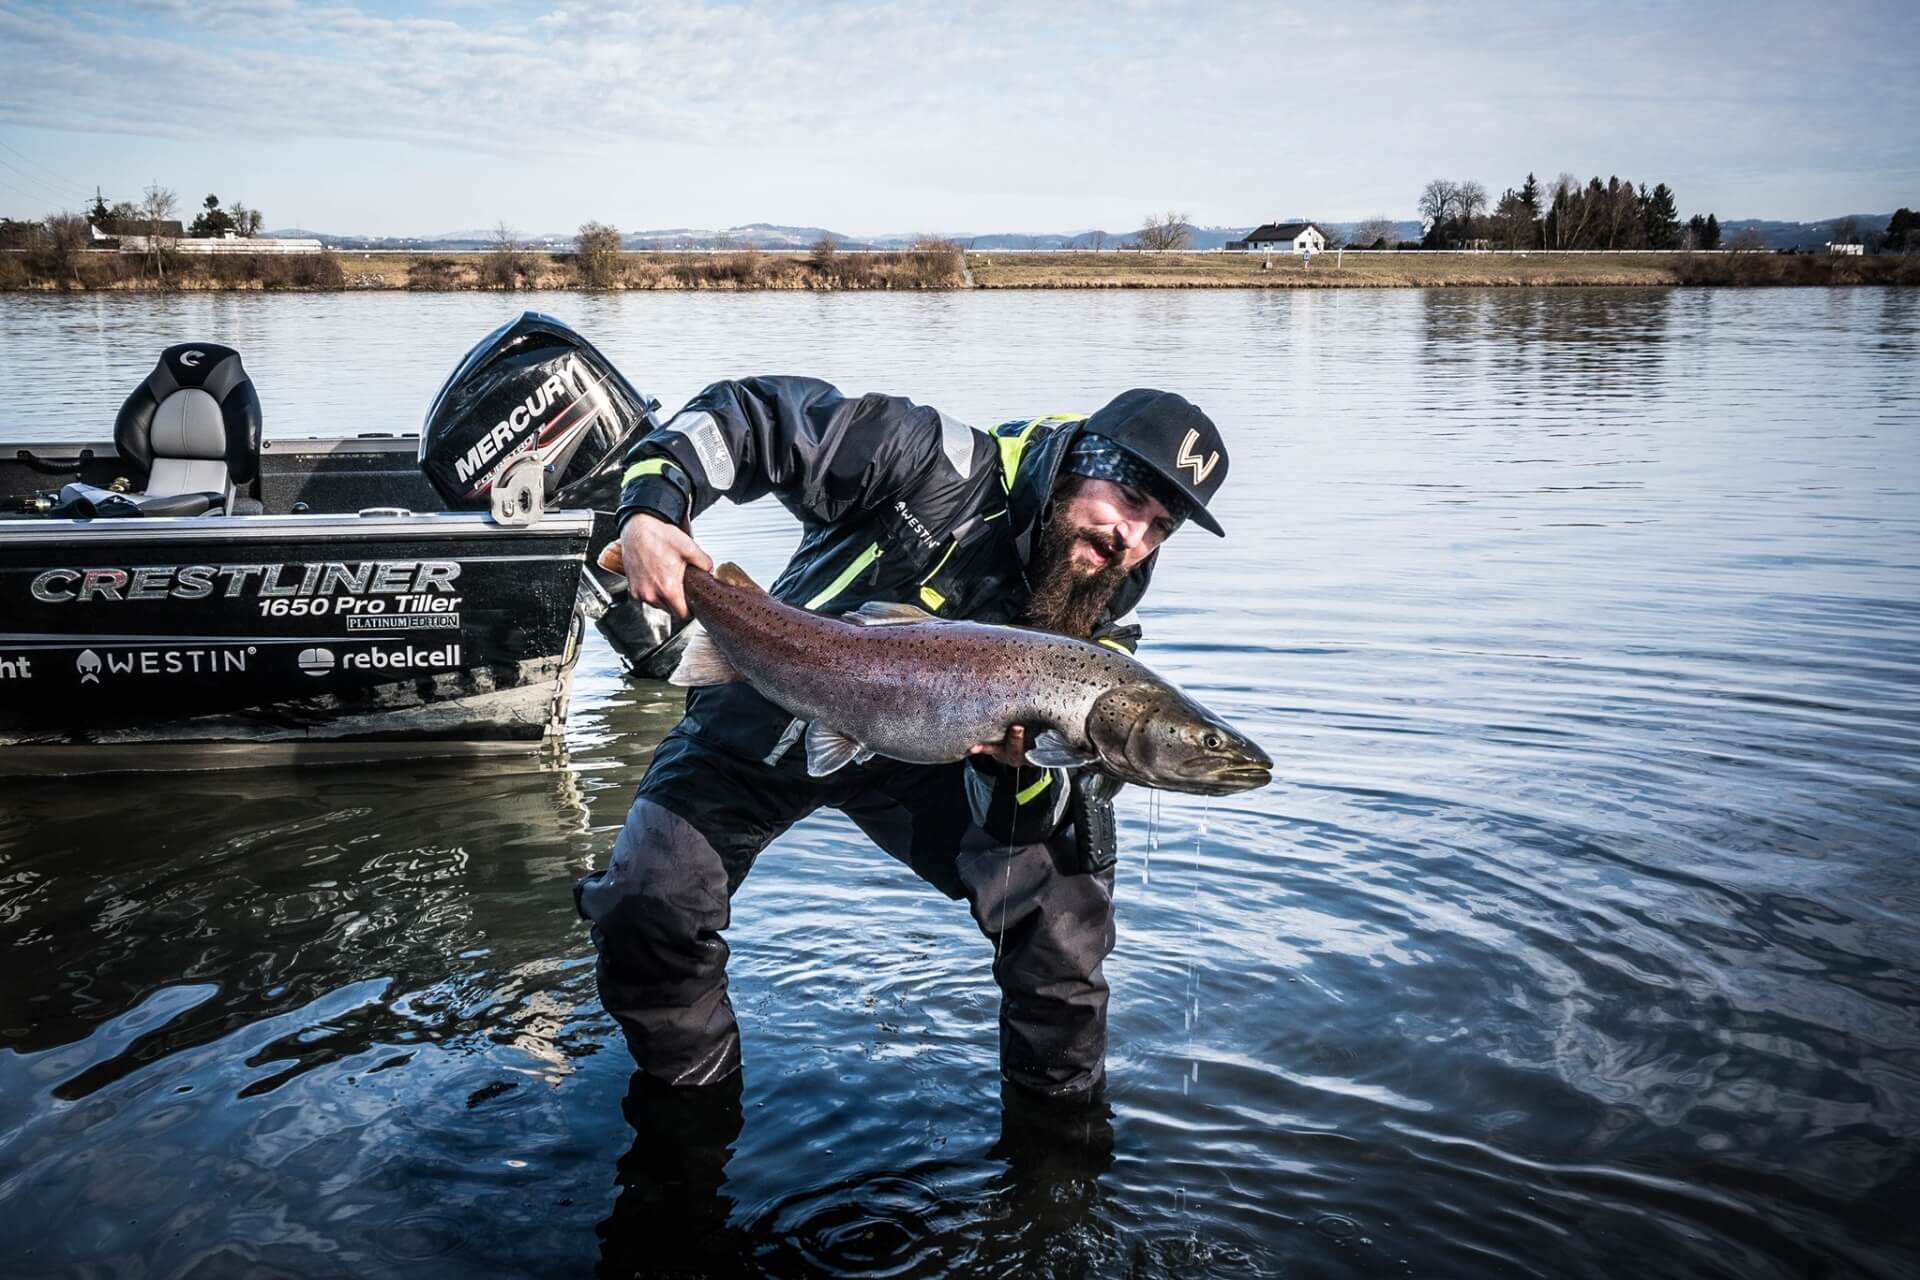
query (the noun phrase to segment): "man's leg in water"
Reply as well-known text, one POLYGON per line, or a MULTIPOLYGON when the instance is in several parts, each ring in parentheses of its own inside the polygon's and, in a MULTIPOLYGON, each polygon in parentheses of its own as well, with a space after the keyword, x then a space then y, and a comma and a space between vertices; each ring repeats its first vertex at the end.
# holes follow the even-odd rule
POLYGON ((994 976, 1001 989, 1000 1040, 1002 1076, 1030 1092, 1061 1100, 1082 1100, 1093 1096, 1104 1082, 1108 989, 1101 966, 1115 944, 1112 901, 1113 870, 1087 874, 1077 869, 1071 825, 1044 843, 1012 847, 997 843, 973 821, 960 771, 965 764, 934 766, 895 766, 877 773, 872 784, 841 807, 874 842, 952 898, 966 900, 981 931, 995 947, 994 976))
POLYGON ((730 900, 765 845, 819 803, 812 789, 769 766, 739 759, 694 737, 684 721, 662 741, 637 792, 607 868, 576 883, 576 900, 599 952, 596 974, 603 1004, 625 1031, 629 1049, 642 1071, 666 1084, 707 1085, 736 1072, 740 1063, 738 1027, 728 997, 726 928, 730 922, 730 900))

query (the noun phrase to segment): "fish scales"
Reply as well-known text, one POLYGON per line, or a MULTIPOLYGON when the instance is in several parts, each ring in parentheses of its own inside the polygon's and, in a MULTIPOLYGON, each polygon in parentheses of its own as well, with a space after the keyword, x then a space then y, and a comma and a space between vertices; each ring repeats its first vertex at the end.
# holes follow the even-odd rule
MULTIPOLYGON (((799 609, 769 597, 730 564, 714 576, 690 567, 684 574, 686 599, 708 635, 691 643, 674 678, 679 684, 743 678, 780 707, 877 755, 917 764, 962 760, 975 745, 1002 742, 1012 724, 1027 728, 1030 760, 1044 765, 1092 765, 1109 780, 1223 796, 1267 784, 1272 761, 1258 745, 1130 656, 1101 646, 1030 629, 929 619, 904 606, 869 605, 853 623, 799 609), (709 653, 709 646, 733 669, 729 675, 709 653)), ((849 747, 809 735, 808 771, 823 773, 839 768, 849 747)))
POLYGON ((704 573, 686 574, 689 603, 731 664, 750 683, 799 718, 824 722, 882 755, 911 762, 933 763, 957 759, 974 743, 999 740, 1010 724, 1056 728, 1073 746, 1086 746, 1086 717, 1102 693, 1118 684, 1153 678, 1143 665, 1113 650, 1040 632, 947 621, 865 626, 795 608, 751 588, 730 586, 704 573))

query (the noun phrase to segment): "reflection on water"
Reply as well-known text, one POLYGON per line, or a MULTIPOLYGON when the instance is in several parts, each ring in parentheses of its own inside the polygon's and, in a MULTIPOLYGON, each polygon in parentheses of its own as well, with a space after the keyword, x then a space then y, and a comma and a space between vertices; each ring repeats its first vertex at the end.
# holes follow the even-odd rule
MULTIPOLYGON (((1090 1113, 1037 1113, 998 1092, 990 956, 962 909, 929 892, 837 819, 808 820, 768 851, 735 905, 733 980, 749 1064, 734 1087, 687 1095, 647 1089, 593 995, 592 955, 569 886, 603 857, 678 694, 625 683, 602 648, 583 656, 565 753, 507 761, 0 784, 0 1254, 18 1274, 893 1274, 1910 1275, 1920 1264, 1920 1024, 1920 770, 1920 400, 1914 296, 1892 291, 1504 291, 898 297, 540 297, 670 406, 712 377, 775 368, 910 394, 976 421, 1093 405, 1130 384, 1182 389, 1222 421, 1235 455, 1220 540, 1175 537, 1144 613, 1150 661, 1259 737, 1277 761, 1274 787, 1219 801, 1125 795, 1110 1097, 1090 1113)), ((180 297, 9 298, 0 388, 33 439, 96 438, 160 345, 193 334, 239 346, 261 387, 270 434, 409 428, 458 353, 516 306, 500 297, 180 297)), ((778 511, 720 509, 700 526, 708 548, 770 576, 795 536, 778 511)))

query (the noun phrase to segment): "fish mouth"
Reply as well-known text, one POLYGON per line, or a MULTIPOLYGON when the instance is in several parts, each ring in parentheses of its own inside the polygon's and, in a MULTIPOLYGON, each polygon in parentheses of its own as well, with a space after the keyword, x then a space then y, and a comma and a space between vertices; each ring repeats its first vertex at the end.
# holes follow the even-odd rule
POLYGON ((1213 795, 1229 795, 1264 787, 1272 781, 1271 767, 1255 764, 1244 764, 1216 770, 1200 782, 1206 789, 1205 793, 1213 795))
POLYGON ((1151 776, 1138 779, 1145 785, 1159 789, 1206 796, 1225 796, 1260 788, 1270 783, 1272 777, 1270 768, 1252 764, 1242 764, 1177 777, 1151 776))

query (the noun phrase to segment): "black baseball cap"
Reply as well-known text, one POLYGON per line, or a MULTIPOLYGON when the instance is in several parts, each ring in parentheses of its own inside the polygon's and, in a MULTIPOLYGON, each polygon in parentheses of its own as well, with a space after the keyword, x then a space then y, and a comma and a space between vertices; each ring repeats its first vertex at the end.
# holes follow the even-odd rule
POLYGON ((1140 459, 1181 499, 1191 520, 1217 535, 1224 536, 1223 529, 1205 506, 1224 481, 1228 468, 1227 454, 1217 426, 1197 407, 1177 393, 1139 388, 1123 392, 1084 422, 1083 432, 1101 436, 1140 459))

